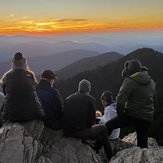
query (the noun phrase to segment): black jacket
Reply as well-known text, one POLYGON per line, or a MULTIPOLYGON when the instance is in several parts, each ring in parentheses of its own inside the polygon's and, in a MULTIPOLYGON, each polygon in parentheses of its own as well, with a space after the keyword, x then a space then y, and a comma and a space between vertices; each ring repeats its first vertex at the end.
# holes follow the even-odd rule
POLYGON ((36 86, 32 80, 30 76, 28 76, 24 70, 18 69, 16 70, 14 70, 6 75, 5 82, 3 85, 4 94, 6 94, 6 99, 3 110, 3 118, 7 120, 20 121, 25 121, 29 120, 38 119, 44 116, 44 112, 40 103, 37 96, 36 91, 36 86))
POLYGON ((87 128, 90 128, 95 122, 95 100, 92 96, 78 93, 74 93, 76 94, 71 95, 65 100, 64 104, 63 117, 62 121, 63 129, 66 130, 83 130, 87 128))
POLYGON ((58 90, 50 86, 50 84, 45 80, 41 79, 38 85, 37 92, 39 98, 43 106, 45 112, 44 123, 47 126, 51 128, 56 129, 61 125, 59 124, 61 119, 62 113, 63 108, 62 101, 60 94, 58 90))

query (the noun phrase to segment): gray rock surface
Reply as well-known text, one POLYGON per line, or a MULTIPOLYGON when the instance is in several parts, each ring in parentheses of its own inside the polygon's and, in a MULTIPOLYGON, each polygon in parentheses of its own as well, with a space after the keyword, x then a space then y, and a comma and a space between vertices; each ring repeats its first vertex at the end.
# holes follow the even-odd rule
MULTIPOLYGON (((86 144, 83 144, 80 139, 66 138, 62 136, 62 131, 54 131, 50 129, 44 127, 41 121, 36 120, 21 124, 19 123, 8 123, 4 124, 0 130, 0 163, 104 163, 108 162, 105 157, 103 149, 98 156, 95 152, 94 152, 91 147, 86 144)), ((111 159, 110 163, 159 163, 163 162, 163 148, 159 147, 155 139, 149 138, 149 149, 142 149, 136 146, 136 134, 132 133, 122 139, 118 139, 111 141, 111 143, 115 156, 111 159)))
POLYGON ((41 121, 33 121, 26 123, 22 124, 16 123, 7 123, 3 125, 0 130, 0 162, 3 163, 48 163, 48 158, 47 158, 42 155, 42 151, 43 147, 39 142, 40 137, 44 127, 41 121))
MULTIPOLYGON (((162 163, 163 161, 163 148, 158 146, 158 145, 155 139, 151 138, 148 139, 148 144, 149 148, 148 149, 146 148, 140 149, 142 148, 136 147, 137 138, 136 140, 136 133, 132 133, 122 139, 123 142, 122 145, 119 145, 119 146, 124 148, 124 149, 120 151, 111 159, 110 163, 162 163), (124 141, 125 142, 129 144, 127 145, 132 144, 132 146, 128 148, 126 148, 128 147, 123 145, 124 141)), ((120 141, 119 143, 121 144, 120 141)), ((116 144, 118 144, 117 142, 116 144)))
POLYGON ((42 139, 42 143, 44 146, 44 152, 49 159, 54 163, 101 163, 100 157, 87 145, 82 143, 80 139, 70 138, 66 138, 62 136, 62 131, 55 131, 55 132, 50 129, 46 128, 44 131, 42 139))
POLYGON ((0 163, 100 163, 102 162, 100 158, 89 146, 82 143, 80 139, 67 138, 63 137, 61 131, 54 131, 50 129, 44 129, 44 126, 41 121, 33 121, 21 124, 17 123, 8 123, 4 124, 2 128, 0 128, 0 163))

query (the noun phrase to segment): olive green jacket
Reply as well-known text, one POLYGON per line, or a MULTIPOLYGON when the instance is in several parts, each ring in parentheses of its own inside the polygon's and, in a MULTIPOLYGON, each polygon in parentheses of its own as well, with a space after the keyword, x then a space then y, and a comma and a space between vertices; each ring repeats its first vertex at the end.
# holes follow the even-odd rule
POLYGON ((137 72, 126 78, 125 79, 123 82, 118 94, 116 98, 117 111, 118 115, 122 114, 126 114, 126 115, 135 117, 139 119, 143 119, 148 121, 152 121, 153 119, 154 110, 155 96, 155 84, 154 82, 148 74, 147 72, 137 72))

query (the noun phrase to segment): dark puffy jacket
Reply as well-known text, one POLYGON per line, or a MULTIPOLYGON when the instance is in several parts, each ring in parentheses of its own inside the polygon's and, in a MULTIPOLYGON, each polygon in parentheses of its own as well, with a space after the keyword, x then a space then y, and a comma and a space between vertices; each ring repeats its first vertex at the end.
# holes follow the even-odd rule
POLYGON ((5 95, 6 93, 6 100, 4 105, 3 114, 3 118, 8 120, 19 121, 25 121, 29 120, 38 119, 44 116, 44 112, 40 103, 37 96, 36 91, 36 86, 32 80, 31 77, 26 74, 26 71, 19 69, 15 70, 14 70, 7 74, 5 79, 5 83, 3 83, 4 93, 5 95))
POLYGON ((44 123, 47 126, 53 129, 59 129, 61 125, 61 120, 62 112, 63 108, 62 101, 60 94, 57 89, 54 88, 50 86, 50 84, 45 80, 41 79, 41 80, 38 85, 37 92, 39 98, 43 106, 45 112, 44 123))
POLYGON ((148 121, 152 121, 153 117, 154 110, 155 94, 156 89, 155 88, 155 84, 154 82, 149 75, 145 72, 137 72, 124 80, 122 85, 120 89, 116 99, 117 103, 117 112, 119 113, 123 112, 127 115, 135 117, 139 119, 143 119, 148 121))
POLYGON ((63 114, 63 118, 62 123, 64 131, 65 130, 83 130, 87 128, 90 128, 95 122, 95 100, 92 96, 83 94, 76 93, 70 96, 65 100, 63 114))

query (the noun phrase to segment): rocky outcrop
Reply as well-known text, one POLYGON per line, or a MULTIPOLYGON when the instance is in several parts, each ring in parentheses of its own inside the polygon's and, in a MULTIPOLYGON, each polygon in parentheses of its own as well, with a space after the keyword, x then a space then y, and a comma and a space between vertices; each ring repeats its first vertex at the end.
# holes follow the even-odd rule
POLYGON ((117 153, 111 160, 110 163, 159 163, 163 162, 163 149, 157 148, 149 149, 145 149, 147 148, 142 149, 138 147, 134 147, 130 148, 123 150, 122 151, 117 153))
POLYGON ((83 144, 80 139, 70 138, 66 138, 62 136, 62 131, 55 131, 55 132, 50 129, 46 128, 44 131, 44 133, 42 139, 42 143, 44 146, 44 152, 49 159, 54 163, 101 163, 100 157, 86 144, 83 144))
MULTIPOLYGON (((136 137, 136 133, 132 133, 122 139, 124 144, 124 142, 125 142, 132 145, 131 147, 125 149, 125 148, 117 153, 111 160, 110 163, 159 163, 163 162, 163 148, 159 147, 155 139, 151 138, 148 139, 148 144, 149 148, 147 150, 146 148, 142 149, 138 147, 136 147, 136 143, 137 141, 136 137)), ((124 146, 122 147, 126 147, 128 146, 124 146)))
MULTIPOLYGON (((136 146, 137 142, 137 137, 136 132, 132 133, 131 133, 123 138, 122 141, 129 143, 136 146)), ((148 138, 148 147, 151 148, 158 148, 158 145, 155 139, 153 138, 148 138)))
MULTIPOLYGON (((4 124, 2 128, 0 128, 0 163, 101 163, 108 162, 105 157, 103 150, 101 150, 99 155, 96 154, 89 145, 82 143, 80 139, 68 138, 63 137, 62 131, 54 131, 50 129, 44 127, 41 121, 36 120, 30 122, 19 124, 21 123, 8 123, 4 124)), ((144 163, 148 162, 149 163, 158 163, 163 162, 163 148, 160 148, 155 140, 156 139, 149 138, 149 149, 142 149, 136 146, 136 134, 132 133, 127 136, 122 140, 118 139, 111 141, 111 144, 115 155, 110 161, 110 163, 140 163, 140 162, 144 163)))
POLYGON ((0 130, 0 162, 3 163, 51 163, 51 161, 47 158, 42 155, 43 147, 39 140, 41 136, 41 134, 43 130, 43 125, 41 121, 33 121, 26 123, 22 124, 16 123, 8 123, 4 124, 2 128, 0 130))
POLYGON ((25 123, 20 124, 18 123, 8 123, 4 124, 0 131, 0 163, 79 163, 101 163, 100 157, 87 145, 83 144, 81 140, 70 138, 64 138, 61 131, 53 131, 49 129, 44 129, 44 126, 41 121, 32 121, 25 123))

